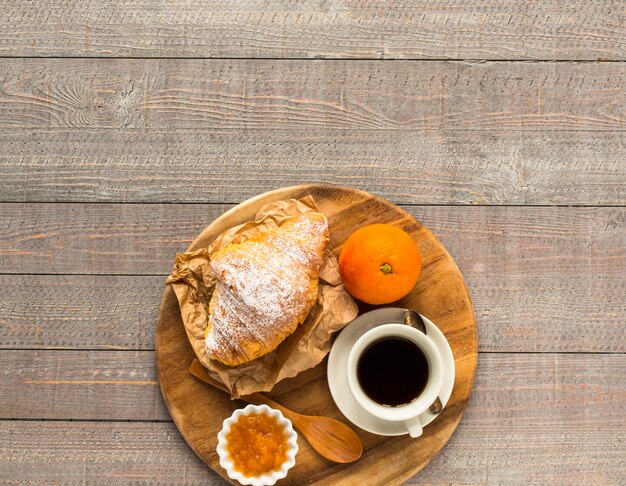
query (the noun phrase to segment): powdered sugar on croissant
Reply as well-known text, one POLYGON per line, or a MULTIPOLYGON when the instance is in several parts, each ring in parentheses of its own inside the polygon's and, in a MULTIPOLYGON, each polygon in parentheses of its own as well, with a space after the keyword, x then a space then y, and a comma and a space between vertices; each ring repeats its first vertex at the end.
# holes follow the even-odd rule
POLYGON ((235 366, 257 358, 273 350, 304 321, 317 299, 319 270, 322 263, 324 251, 329 242, 328 224, 325 217, 318 213, 305 213, 288 219, 277 228, 264 231, 242 243, 231 244, 213 255, 210 264, 217 281, 209 306, 209 320, 205 342, 210 357, 230 366, 235 366))

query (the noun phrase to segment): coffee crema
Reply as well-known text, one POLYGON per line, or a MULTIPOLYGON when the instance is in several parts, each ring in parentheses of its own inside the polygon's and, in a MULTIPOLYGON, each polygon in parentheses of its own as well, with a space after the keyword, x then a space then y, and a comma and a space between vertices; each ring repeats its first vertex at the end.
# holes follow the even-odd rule
POLYGON ((428 381, 429 373, 428 361, 422 350, 412 341, 399 337, 385 337, 369 345, 361 355, 357 364, 357 377, 360 385, 366 395, 377 404, 393 407, 409 404, 418 397, 424 390, 428 381))

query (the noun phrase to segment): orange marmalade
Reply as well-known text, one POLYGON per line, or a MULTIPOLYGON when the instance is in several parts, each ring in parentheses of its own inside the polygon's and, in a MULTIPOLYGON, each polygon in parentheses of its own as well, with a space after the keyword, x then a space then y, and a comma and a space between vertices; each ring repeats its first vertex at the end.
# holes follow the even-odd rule
POLYGON ((234 469, 246 476, 251 477, 259 476, 274 471, 279 471, 287 458, 288 442, 283 428, 276 418, 265 414, 240 416, 237 422, 233 423, 227 436, 227 448, 234 465, 234 469))

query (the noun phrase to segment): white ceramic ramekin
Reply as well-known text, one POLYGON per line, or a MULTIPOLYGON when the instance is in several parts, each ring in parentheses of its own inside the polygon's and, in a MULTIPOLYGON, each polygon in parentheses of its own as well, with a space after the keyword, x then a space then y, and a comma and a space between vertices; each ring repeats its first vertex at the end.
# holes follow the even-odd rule
POLYGON ((243 485, 258 486, 269 486, 273 485, 280 479, 285 478, 289 469, 295 465, 295 457, 298 450, 297 439, 297 435, 292 426, 291 422, 283 416, 281 412, 271 408, 266 405, 255 405, 249 404, 245 408, 235 410, 231 416, 224 421, 222 429, 218 435, 218 443, 217 450, 220 460, 220 464, 226 471, 229 478, 234 479, 243 485), (264 414, 274 417, 283 428, 288 443, 287 458, 279 471, 272 471, 261 476, 249 477, 235 470, 227 448, 227 436, 230 431, 232 424, 236 422, 241 416, 254 415, 261 415, 264 414))

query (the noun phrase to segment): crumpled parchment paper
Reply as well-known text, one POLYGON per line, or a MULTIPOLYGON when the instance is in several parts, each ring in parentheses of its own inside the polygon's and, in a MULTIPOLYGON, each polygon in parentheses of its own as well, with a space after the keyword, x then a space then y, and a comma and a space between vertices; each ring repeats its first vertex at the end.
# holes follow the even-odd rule
POLYGON ((173 270, 166 283, 172 286, 178 299, 182 317, 188 338, 198 359, 209 371, 212 376, 225 384, 233 398, 261 391, 270 391, 276 383, 317 365, 330 350, 332 334, 342 328, 357 316, 358 310, 357 305, 343 287, 336 260, 330 247, 326 249, 319 277, 318 299, 305 321, 273 351, 252 361, 233 367, 229 367, 216 360, 210 359, 206 352, 204 336, 208 321, 208 305, 216 282, 209 266, 211 255, 231 243, 239 243, 264 230, 278 226, 289 217, 303 213, 319 211, 312 197, 308 196, 299 200, 292 199, 275 202, 262 207, 258 212, 254 220, 232 228, 218 236, 209 247, 190 252, 177 254, 173 270))

